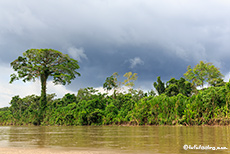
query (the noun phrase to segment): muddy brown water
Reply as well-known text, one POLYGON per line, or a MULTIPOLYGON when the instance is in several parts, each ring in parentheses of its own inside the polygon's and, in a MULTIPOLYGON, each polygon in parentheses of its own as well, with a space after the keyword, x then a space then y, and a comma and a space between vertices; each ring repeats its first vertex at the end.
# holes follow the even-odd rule
POLYGON ((51 149, 74 150, 94 150, 109 151, 115 153, 173 153, 177 154, 186 153, 230 153, 230 126, 195 126, 191 127, 177 126, 0 126, 0 148, 29 148, 44 149, 48 148, 51 149))

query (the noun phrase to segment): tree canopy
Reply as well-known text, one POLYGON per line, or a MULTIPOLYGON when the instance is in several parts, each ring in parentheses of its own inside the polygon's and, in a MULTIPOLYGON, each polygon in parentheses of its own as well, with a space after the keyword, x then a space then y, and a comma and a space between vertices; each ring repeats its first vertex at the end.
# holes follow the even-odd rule
POLYGON ((168 96, 175 96, 179 94, 180 93, 186 96, 190 96, 192 91, 192 84, 184 79, 184 78, 181 77, 179 80, 174 79, 176 78, 171 78, 166 84, 165 94, 168 96))
POLYGON ((23 56, 19 56, 18 59, 14 60, 11 64, 12 68, 13 66, 14 71, 17 71, 17 74, 11 74, 11 78, 10 83, 14 81, 19 79, 23 79, 24 82, 33 80, 34 82, 35 78, 44 77, 47 79, 49 76, 53 76, 53 82, 56 84, 61 84, 65 85, 67 83, 71 83, 71 80, 74 79, 76 74, 80 77, 80 73, 77 72, 76 69, 79 69, 78 61, 71 58, 68 55, 52 49, 30 49, 23 53, 23 56))
POLYGON ((32 49, 27 51, 21 56, 10 64, 18 74, 11 74, 11 81, 19 79, 23 79, 24 82, 40 78, 42 85, 42 96, 37 96, 33 95, 22 98, 15 96, 11 100, 9 108, 4 108, 0 109, 0 125, 83 125, 111 125, 115 124, 146 125, 190 125, 217 124, 230 125, 230 110, 229 106, 230 100, 230 82, 224 82, 218 68, 216 68, 210 63, 206 63, 202 62, 193 68, 189 67, 185 75, 188 79, 182 78, 178 79, 172 78, 168 81, 164 83, 158 75, 157 81, 153 84, 159 95, 155 95, 154 89, 147 93, 141 90, 132 89, 137 78, 137 73, 128 72, 123 76, 126 79, 121 83, 129 88, 129 94, 123 91, 115 93, 115 89, 120 86, 117 81, 118 73, 115 73, 111 76, 107 78, 103 86, 107 91, 114 89, 114 95, 102 94, 97 90, 91 87, 78 90, 78 94, 67 94, 62 98, 54 99, 55 94, 47 95, 47 100, 45 91, 46 87, 46 81, 49 75, 54 77, 54 82, 63 84, 68 83, 77 75, 81 75, 75 70, 79 68, 77 61, 70 58, 66 55, 51 49, 32 49), (197 91, 194 85, 198 86, 207 83, 211 86, 197 91), (193 91, 195 88, 196 92, 193 91))
POLYGON ((53 82, 56 84, 70 84, 72 79, 76 78, 75 74, 76 75, 80 76, 80 74, 75 70, 79 69, 78 61, 71 58, 66 54, 64 54, 56 50, 52 49, 32 49, 25 51, 22 56, 20 56, 10 64, 13 68, 17 73, 17 74, 13 73, 12 75, 11 73, 11 78, 10 83, 11 83, 16 80, 22 79, 24 82, 33 80, 34 82, 36 78, 40 78, 41 84, 41 98, 40 111, 44 110, 44 109, 46 105, 46 85, 48 78, 48 77, 52 76, 53 78, 53 82))
POLYGON ((113 75, 109 77, 107 77, 104 84, 103 83, 103 88, 107 90, 108 91, 113 89, 114 87, 114 89, 118 87, 117 79, 118 75, 118 73, 116 72, 114 73, 113 74, 113 75))
POLYGON ((134 81, 136 81, 138 77, 137 74, 137 73, 128 72, 126 73, 122 76, 127 78, 123 81, 125 82, 122 82, 122 84, 128 87, 130 91, 134 86, 134 81))
POLYGON ((194 86, 201 86, 203 87, 205 82, 206 82, 210 85, 213 85, 219 82, 219 80, 224 76, 220 73, 219 68, 217 68, 211 63, 206 63, 202 61, 201 60, 199 64, 198 64, 193 68, 189 65, 187 69, 187 71, 184 75, 186 79, 192 82, 194 86))
POLYGON ((159 95, 165 92, 165 86, 163 82, 162 83, 161 78, 159 75, 157 78, 157 82, 154 82, 153 86, 154 86, 157 91, 159 95))

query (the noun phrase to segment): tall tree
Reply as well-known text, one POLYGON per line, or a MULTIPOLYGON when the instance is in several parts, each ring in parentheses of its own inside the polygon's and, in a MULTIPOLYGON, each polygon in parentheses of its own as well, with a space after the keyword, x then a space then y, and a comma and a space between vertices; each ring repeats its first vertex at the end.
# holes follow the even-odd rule
POLYGON ((202 61, 201 60, 199 64, 198 64, 193 68, 190 67, 192 66, 188 66, 187 71, 184 75, 186 79, 192 82, 195 87, 199 86, 203 87, 205 82, 206 82, 210 85, 212 85, 224 76, 220 73, 219 68, 217 68, 211 63, 205 63, 202 61))
POLYGON ((179 93, 180 93, 186 96, 191 96, 193 88, 194 88, 192 84, 188 81, 187 81, 183 78, 181 76, 180 80, 178 80, 179 93))
POLYGON ((179 94, 178 80, 174 79, 176 78, 172 78, 167 82, 166 83, 165 94, 169 96, 173 96, 179 94))
POLYGON ((186 96, 190 96, 192 91, 192 84, 184 79, 184 78, 181 77, 180 80, 176 80, 175 78, 171 78, 166 84, 165 94, 169 96, 174 96, 179 94, 180 93, 186 96))
POLYGON ((71 58, 68 55, 52 49, 31 49, 24 52, 23 55, 24 56, 20 56, 10 64, 13 67, 14 71, 17 71, 17 74, 11 74, 11 78, 10 83, 11 83, 16 80, 23 79, 24 82, 33 80, 34 82, 36 78, 40 78, 41 84, 41 90, 40 109, 40 113, 42 114, 45 108, 47 103, 46 96, 46 90, 48 77, 51 76, 53 77, 53 82, 56 84, 61 84, 65 85, 66 83, 70 84, 72 79, 76 77, 75 75, 81 76, 80 75, 76 70, 79 69, 78 61, 71 58))
POLYGON ((161 80, 160 76, 157 77, 157 82, 154 82, 153 86, 154 86, 158 93, 158 95, 159 95, 165 92, 165 86, 163 82, 161 80))
POLYGON ((137 74, 137 73, 128 72, 126 73, 122 76, 127 78, 123 81, 125 82, 122 82, 122 84, 128 87, 130 91, 134 86, 134 81, 136 81, 138 77, 137 74))
POLYGON ((114 89, 118 87, 117 79, 118 73, 116 72, 114 73, 113 74, 113 75, 109 77, 107 77, 104 84, 103 83, 103 88, 107 90, 108 91, 114 89))

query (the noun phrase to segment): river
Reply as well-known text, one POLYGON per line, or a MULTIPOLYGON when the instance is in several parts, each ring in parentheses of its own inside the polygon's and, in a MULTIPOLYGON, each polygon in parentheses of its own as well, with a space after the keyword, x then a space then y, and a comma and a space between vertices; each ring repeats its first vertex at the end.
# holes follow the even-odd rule
POLYGON ((99 150, 110 151, 116 153, 173 153, 177 154, 190 153, 230 153, 230 126, 195 126, 191 127, 179 126, 0 126, 0 147, 5 148, 33 148, 40 149, 45 148, 56 149, 60 148, 66 150, 70 149, 81 150, 99 150))

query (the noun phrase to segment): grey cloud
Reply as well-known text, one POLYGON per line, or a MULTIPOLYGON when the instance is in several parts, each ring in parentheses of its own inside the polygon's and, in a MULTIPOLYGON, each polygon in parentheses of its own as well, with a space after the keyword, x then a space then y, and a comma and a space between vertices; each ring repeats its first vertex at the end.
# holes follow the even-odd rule
POLYGON ((34 1, 24 0, 14 1, 0 1, 0 63, 9 63, 20 55, 26 50, 30 48, 52 48, 68 54, 79 61, 81 77, 76 79, 68 88, 73 89, 77 87, 96 86, 101 86, 107 76, 111 76, 113 72, 117 72, 121 75, 129 71, 135 72, 139 75, 137 86, 152 87, 152 83, 158 76, 162 76, 162 79, 167 80, 171 77, 182 77, 188 65, 193 65, 202 60, 213 62, 219 66, 226 74, 230 68, 228 64, 230 56, 230 47, 229 43, 230 35, 230 21, 229 17, 230 13, 230 4, 227 0, 222 1, 214 0, 210 1, 206 0, 202 1, 197 0, 193 1, 170 0, 162 1, 136 0, 118 0, 114 1, 110 0, 86 0, 82 1, 78 0, 59 0, 61 1, 48 0, 34 1))
POLYGON ((83 60, 81 59, 86 59, 87 60, 88 59, 86 54, 84 53, 84 49, 83 48, 79 48, 79 49, 74 47, 70 47, 69 49, 68 47, 68 54, 74 58, 75 59, 81 62, 83 60))

